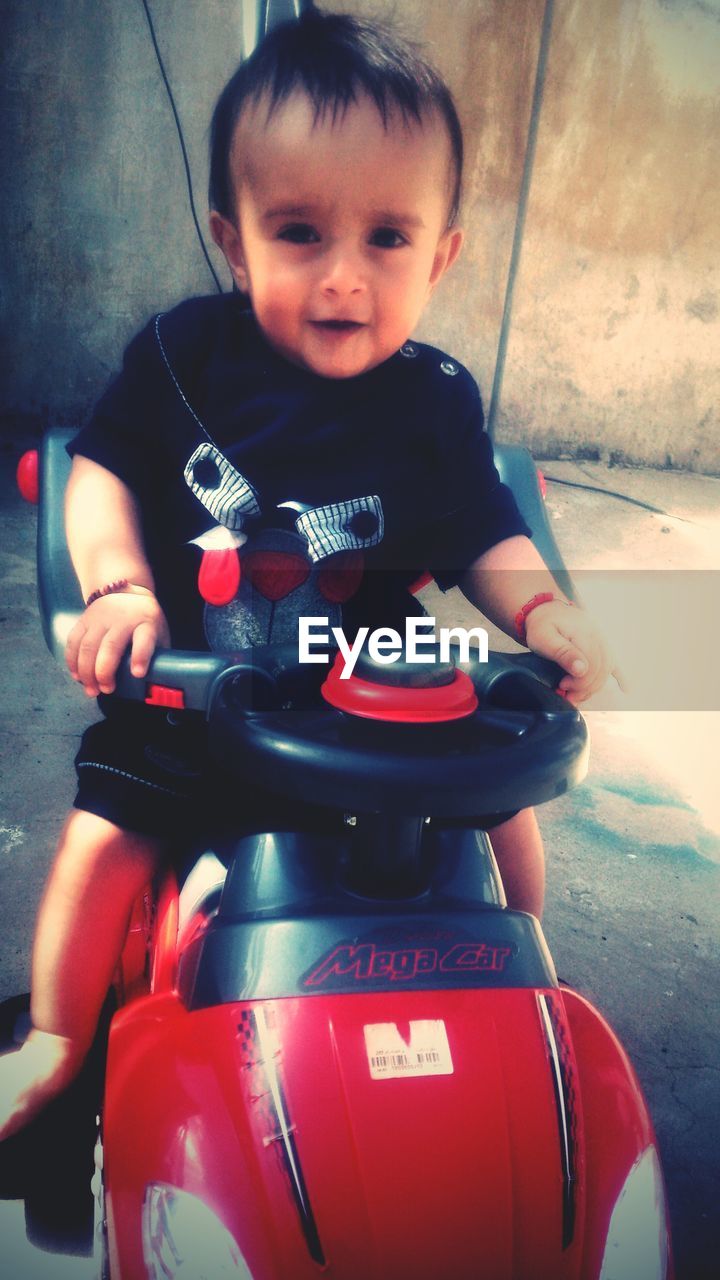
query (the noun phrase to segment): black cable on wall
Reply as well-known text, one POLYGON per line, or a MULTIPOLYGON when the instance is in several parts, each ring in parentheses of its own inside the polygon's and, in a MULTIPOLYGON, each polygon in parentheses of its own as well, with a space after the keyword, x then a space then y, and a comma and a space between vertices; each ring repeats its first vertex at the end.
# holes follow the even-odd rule
POLYGON ((182 128, 174 98, 158 45, 153 21, 147 0, 142 0, 143 7, 145 12, 156 57, 171 107, 179 140, 185 172, 191 213, 197 235, 202 251, 218 292, 223 293, 223 288, 209 256, 196 212, 190 166, 182 128))

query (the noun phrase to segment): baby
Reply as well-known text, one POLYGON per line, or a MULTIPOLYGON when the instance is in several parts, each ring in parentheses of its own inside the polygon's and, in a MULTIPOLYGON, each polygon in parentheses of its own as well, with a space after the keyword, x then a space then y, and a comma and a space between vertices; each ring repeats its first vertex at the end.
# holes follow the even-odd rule
MULTIPOLYGON (((427 569, 444 589, 458 583, 469 600, 504 630, 565 669, 561 689, 576 703, 600 688, 609 674, 609 654, 590 617, 565 600, 539 558, 510 492, 498 483, 475 382, 455 359, 409 339, 429 298, 460 252, 461 130, 448 88, 415 50, 395 36, 346 16, 314 13, 273 31, 225 87, 214 112, 211 149, 210 228, 237 285, 236 293, 192 300, 153 320, 129 346, 123 369, 70 449, 74 459, 67 497, 67 538, 87 607, 67 642, 67 666, 89 696, 111 694, 120 657, 130 646, 132 673, 143 677, 157 645, 206 646, 209 614, 219 606, 212 590, 197 594, 198 549, 211 526, 239 546, 243 521, 289 498, 343 521, 341 546, 362 553, 366 572, 348 608, 357 620, 389 625, 419 610, 407 588, 427 569)), ((76 762, 80 784, 39 913, 33 958, 32 1030, 24 1046, 0 1062, 0 1137, 18 1130, 67 1084, 83 1062, 121 949, 132 903, 177 834, 208 810, 213 771, 206 761, 201 729, 152 708, 125 708, 109 703, 104 719, 87 730, 76 762)), ((533 813, 525 810, 496 825, 491 836, 511 906, 541 915, 544 880, 543 852, 533 813)))

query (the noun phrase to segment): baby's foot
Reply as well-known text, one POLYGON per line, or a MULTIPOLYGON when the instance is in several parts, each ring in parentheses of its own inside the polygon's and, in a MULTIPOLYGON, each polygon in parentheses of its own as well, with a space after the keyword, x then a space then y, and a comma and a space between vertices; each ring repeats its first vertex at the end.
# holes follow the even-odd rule
POLYGON ((0 1141, 10 1137, 27 1124, 70 1083, 82 1065, 83 1057, 74 1041, 48 1032, 32 1030, 21 1048, 0 1055, 0 1141))

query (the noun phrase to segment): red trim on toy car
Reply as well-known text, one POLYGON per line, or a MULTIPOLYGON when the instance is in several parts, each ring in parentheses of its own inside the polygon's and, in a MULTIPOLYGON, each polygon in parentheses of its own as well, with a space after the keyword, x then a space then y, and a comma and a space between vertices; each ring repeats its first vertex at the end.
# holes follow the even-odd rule
POLYGON ((27 501, 33 504, 37 504, 39 499, 38 452, 35 448, 25 452, 19 460, 16 471, 16 480, 21 496, 27 501))
POLYGON ((178 709, 185 709, 185 701, 184 690, 158 684, 149 684, 144 702, 148 705, 178 709))
POLYGON ((177 969, 177 952, 179 905, 179 896, 177 880, 175 875, 171 870, 163 880, 157 903, 155 933, 155 949, 152 957, 151 990, 154 994, 169 992, 174 989, 177 969))
POLYGON ((442 686, 417 688, 373 683, 352 675, 346 680, 341 679, 345 661, 339 653, 321 689, 324 699, 338 709, 358 717, 375 720, 408 723, 425 723, 451 721, 471 715, 477 708, 478 702, 472 682, 465 672, 457 670, 451 683, 442 686))

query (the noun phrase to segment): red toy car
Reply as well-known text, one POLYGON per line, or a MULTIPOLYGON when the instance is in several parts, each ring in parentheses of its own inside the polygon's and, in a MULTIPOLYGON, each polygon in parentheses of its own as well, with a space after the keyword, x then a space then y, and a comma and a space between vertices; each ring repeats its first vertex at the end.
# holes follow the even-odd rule
MULTIPOLYGON (((159 652, 144 682, 122 671, 117 693, 207 715, 210 740, 229 785, 266 789, 278 798, 259 825, 207 839, 180 885, 172 873, 138 903, 117 981, 119 1007, 111 1023, 94 1185, 99 1272, 112 1280, 301 1280, 323 1274, 347 1280, 673 1280, 663 1181, 652 1127, 633 1068, 611 1030, 587 1001, 558 982, 540 927, 534 917, 508 909, 483 819, 556 797, 585 776, 588 743, 583 718, 550 688, 553 673, 538 659, 492 655, 487 663, 378 664, 363 652, 350 679, 340 682, 323 666, 299 664, 294 647, 273 645, 230 655, 159 652)), ((41 593, 46 633, 53 648, 75 603, 63 594, 71 579, 59 563, 63 440, 46 445, 40 530, 41 593)))
POLYGON ((419 724, 384 721, 382 705, 399 687, 364 655, 341 697, 351 706, 359 683, 375 685, 377 701, 372 719, 326 703, 315 667, 311 677, 280 649, 229 658, 157 657, 151 683, 181 691, 187 705, 205 705, 219 757, 248 784, 282 783, 298 810, 297 826, 270 820, 265 830, 223 841, 204 854, 179 891, 169 877, 161 888, 155 920, 123 971, 127 999, 111 1027, 103 1126, 105 1237, 112 1279, 240 1276, 271 1280, 328 1274, 348 1280, 436 1280, 444 1276, 554 1280, 667 1280, 671 1273, 663 1184, 651 1125, 635 1075, 620 1045, 593 1007, 558 982, 537 921, 507 908, 488 839, 474 817, 549 799, 577 781, 585 770, 586 736, 582 718, 526 668, 498 655, 469 674, 435 663, 423 670, 429 684, 405 690, 419 724), (448 722, 422 723, 422 699, 444 695, 454 707, 458 683, 468 686, 476 709, 448 722), (302 818, 309 804, 327 805, 338 817, 334 833, 302 818), (146 944, 153 963, 148 984, 142 985, 146 944))

